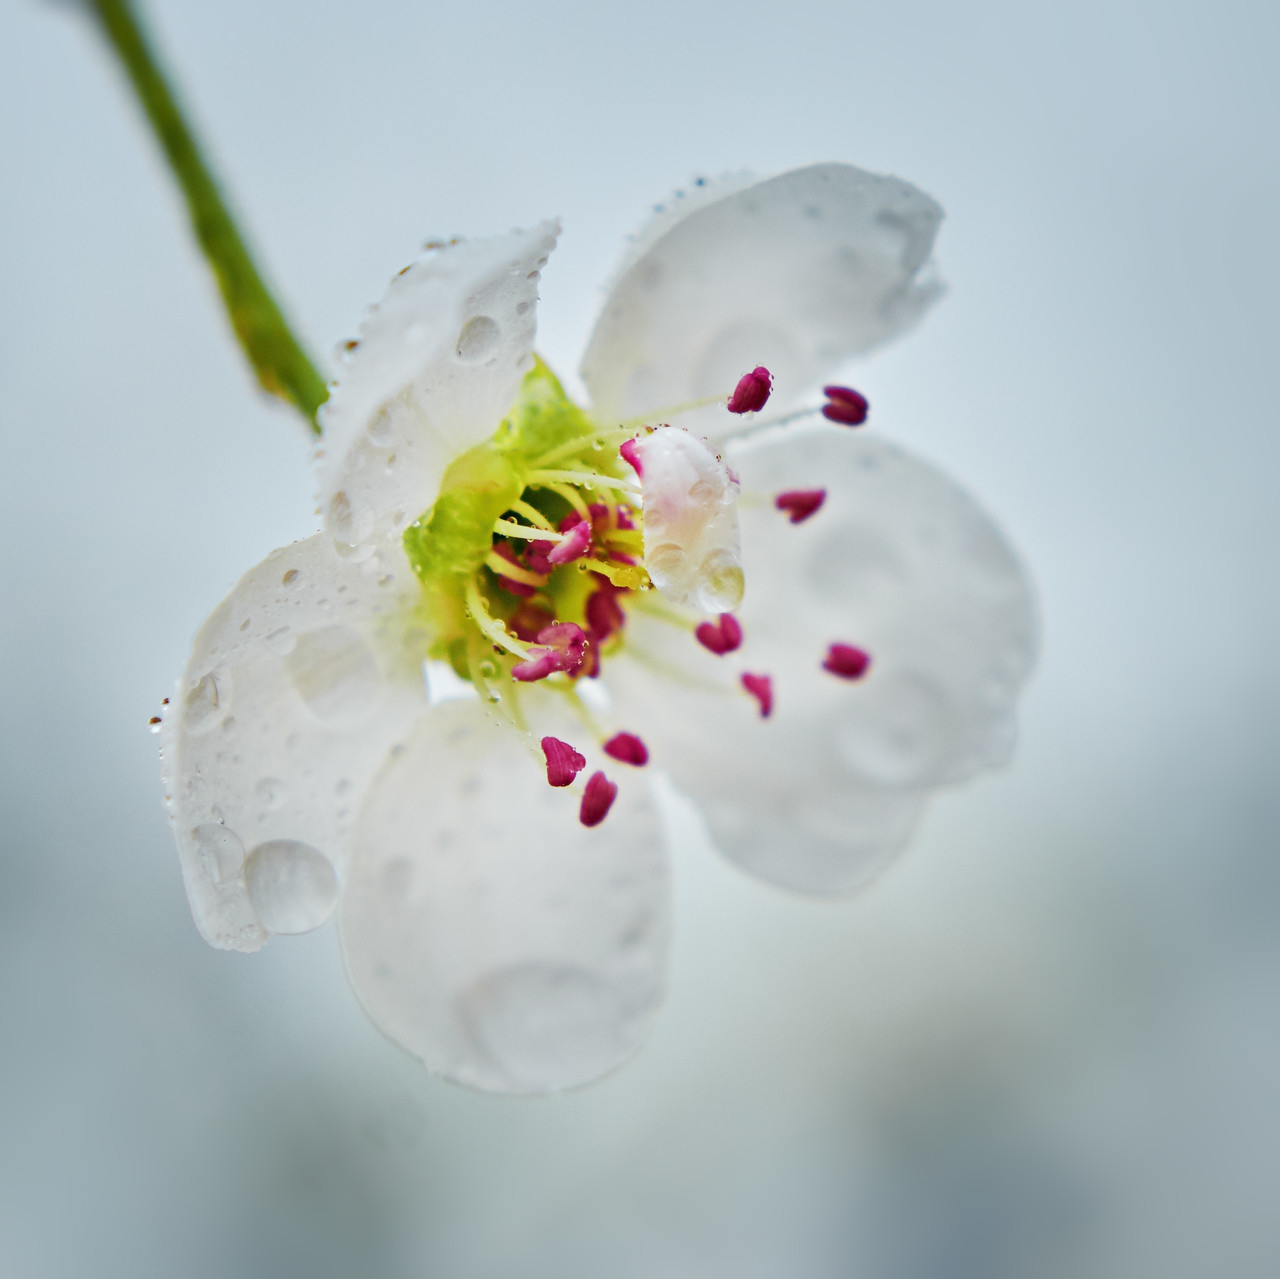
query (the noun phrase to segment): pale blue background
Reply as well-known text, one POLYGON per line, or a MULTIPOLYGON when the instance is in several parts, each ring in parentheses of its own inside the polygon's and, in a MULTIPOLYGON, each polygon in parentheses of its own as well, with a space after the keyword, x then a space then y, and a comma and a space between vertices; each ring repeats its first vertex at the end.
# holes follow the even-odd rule
POLYGON ((316 526, 302 430, 252 392, 164 173, 119 80, 72 6, 5 0, 0 11, 0 403, 3 407, 0 952, 0 1273, 18 1276, 737 1279, 1193 1279, 1280 1273, 1280 1079, 1274 498, 1277 470, 1277 8, 1265 2, 865 3, 430 4, 155 0, 156 29, 298 325, 327 352, 428 236, 492 232, 560 212, 566 233, 545 278, 540 347, 570 371, 622 240, 653 202, 696 174, 843 159, 915 180, 948 208, 938 256, 952 293, 919 332, 860 375, 880 427, 944 463, 984 498, 1026 554, 1040 587, 1047 638, 1015 769, 937 802, 915 849, 868 896, 847 905, 808 905, 749 882, 693 844, 681 851, 671 1001, 644 1056, 588 1094, 549 1103, 495 1102, 430 1081, 373 1033, 346 990, 331 929, 243 958, 206 949, 186 911, 145 723, 181 668, 193 630, 245 567, 316 526))

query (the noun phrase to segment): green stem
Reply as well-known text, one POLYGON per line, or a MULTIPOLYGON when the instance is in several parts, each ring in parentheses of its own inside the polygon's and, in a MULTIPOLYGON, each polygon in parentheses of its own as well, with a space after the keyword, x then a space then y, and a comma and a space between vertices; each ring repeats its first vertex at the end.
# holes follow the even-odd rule
POLYGON ((326 384, 292 331, 257 269, 196 140, 146 38, 130 0, 88 0, 105 35, 123 65, 185 197, 194 233, 217 281, 232 328, 263 390, 293 405, 304 416, 314 433, 319 434, 316 412, 327 397, 326 384))

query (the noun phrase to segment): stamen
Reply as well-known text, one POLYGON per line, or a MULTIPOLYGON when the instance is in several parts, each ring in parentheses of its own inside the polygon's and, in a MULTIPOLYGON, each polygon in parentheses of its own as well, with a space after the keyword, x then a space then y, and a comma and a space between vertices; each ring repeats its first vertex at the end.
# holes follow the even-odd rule
POLYGON ((586 554, 592 543, 592 526, 590 521, 580 521, 569 528, 563 539, 545 556, 550 564, 557 565, 568 563, 586 554))
POLYGON ((485 560, 486 566, 497 575, 500 586, 509 593, 522 598, 530 597, 546 584, 546 577, 533 572, 526 568, 509 545, 505 543, 497 543, 485 560))
POLYGON ((843 425, 856 426, 866 422, 869 410, 869 402, 862 394, 851 388, 829 384, 823 388, 824 395, 828 398, 828 403, 822 407, 821 413, 829 420, 843 425))
POLYGON ((550 529, 541 527, 531 527, 501 518, 494 522, 493 531, 501 536, 521 539, 536 540, 561 541, 563 535, 550 529))
POLYGON ((742 414, 759 411, 769 399, 772 387, 772 377, 768 370, 761 365, 740 379, 727 404, 728 412, 735 414, 742 414))
POLYGON ((615 488, 632 494, 636 491, 632 481, 601 475, 593 472, 555 469, 530 470, 527 477, 529 485, 533 487, 544 487, 553 483, 561 483, 594 488, 615 488))
POLYGON ((575 488, 567 484, 547 483, 541 486, 563 498, 584 519, 589 519, 589 509, 585 501, 575 488))
POLYGON ((826 497, 825 488, 811 490, 791 490, 778 494, 775 500, 775 506, 778 510, 788 512, 791 524, 798 524, 806 520, 820 509, 826 497))
POLYGON ((648 762, 649 754, 646 746, 638 736, 625 732, 619 732, 603 745, 604 753, 614 759, 638 767, 644 766, 648 762))
POLYGON ((548 783, 553 787, 569 786, 586 764, 585 757, 568 743, 551 736, 544 736, 541 740, 541 745, 546 761, 548 783))
POLYGON ((638 478, 643 478, 643 464, 638 451, 636 439, 629 439, 619 447, 619 453, 622 459, 633 468, 638 478))
POLYGON ((532 462, 533 467, 544 467, 552 462, 604 447, 616 441, 621 441, 634 434, 635 427, 619 426, 604 429, 585 436, 578 436, 556 447, 532 462))
POLYGON ((599 643, 603 642, 622 628, 625 623, 625 615, 616 598, 620 590, 611 584, 599 587, 587 597, 585 608, 585 617, 591 632, 592 639, 599 643))
POLYGON ((870 655, 860 648, 844 643, 834 643, 829 646, 826 658, 822 664, 822 668, 842 679, 851 680, 860 679, 866 672, 871 662, 870 655))
POLYGON ((761 675, 745 672, 740 677, 741 684, 750 695, 755 698, 759 706, 761 718, 768 718, 772 712, 773 703, 772 680, 768 675, 761 675))
POLYGON ((495 644, 523 659, 528 660, 531 655, 531 650, 527 645, 516 640, 509 634, 503 624, 491 616, 481 596, 475 578, 468 582, 465 592, 466 605, 472 619, 483 634, 495 644))
POLYGON ((555 623, 553 614, 535 604, 524 602, 519 605, 514 613, 507 620, 507 627, 521 640, 531 644, 536 640, 538 633, 555 623))
POLYGON ((530 504, 520 499, 511 503, 511 510, 523 516, 536 526, 550 532, 554 527, 545 514, 530 504))
POLYGON ((737 649, 742 644, 742 629, 736 618, 730 613, 722 613, 717 622, 704 621, 695 629, 695 639, 714 654, 723 655, 737 649))
POLYGON ((596 771, 587 783, 581 803, 579 818, 582 825, 590 828, 599 825, 607 815, 617 795, 617 785, 609 781, 602 771, 596 771))
POLYGON ((578 672, 586 660, 587 637, 582 628, 572 623, 556 623, 538 632, 536 646, 529 649, 527 659, 512 668, 511 676, 519 682, 534 682, 545 678, 554 673, 561 672, 572 675, 578 672))

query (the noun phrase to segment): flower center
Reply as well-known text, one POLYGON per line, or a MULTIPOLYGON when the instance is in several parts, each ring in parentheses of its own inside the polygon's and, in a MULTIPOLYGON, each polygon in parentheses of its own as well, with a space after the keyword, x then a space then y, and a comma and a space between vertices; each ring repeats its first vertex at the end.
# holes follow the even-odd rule
POLYGON ((640 561, 644 551, 640 496, 634 474, 618 455, 618 444, 635 431, 602 431, 568 398, 552 372, 539 359, 525 378, 515 405, 492 439, 457 458, 446 472, 435 505, 406 530, 403 546, 423 589, 423 613, 430 639, 429 657, 448 661, 457 674, 495 702, 518 683, 551 680, 551 686, 569 688, 579 677, 599 674, 601 660, 620 645, 630 593, 652 589, 652 581, 640 561))

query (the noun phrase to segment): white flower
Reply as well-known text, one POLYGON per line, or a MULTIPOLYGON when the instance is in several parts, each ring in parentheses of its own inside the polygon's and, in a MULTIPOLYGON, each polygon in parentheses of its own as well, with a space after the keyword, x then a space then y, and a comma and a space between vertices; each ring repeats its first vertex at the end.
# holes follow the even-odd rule
MULTIPOLYGON (((942 210, 908 183, 824 164, 758 183, 702 184, 659 212, 615 280, 581 366, 592 409, 576 409, 532 353, 538 280, 559 231, 554 222, 489 240, 429 246, 367 317, 325 409, 317 469, 325 532, 276 552, 244 577, 204 626, 162 733, 170 809, 194 919, 210 944, 242 951, 320 925, 335 906, 351 984, 374 1023, 436 1073, 483 1090, 536 1093, 584 1084, 615 1067, 638 1046, 661 999, 669 913, 667 867, 643 764, 647 756, 700 804, 724 855, 756 875, 801 892, 835 896, 859 890, 904 846, 931 791, 1002 763, 1012 748, 1014 704, 1036 642, 1029 588, 1012 551, 984 513, 945 477, 882 438, 813 418, 745 432, 723 403, 741 375, 760 365, 747 392, 797 402, 843 363, 912 326, 939 291, 924 275, 942 210)), ((838 391, 831 417, 861 410, 838 391)))

